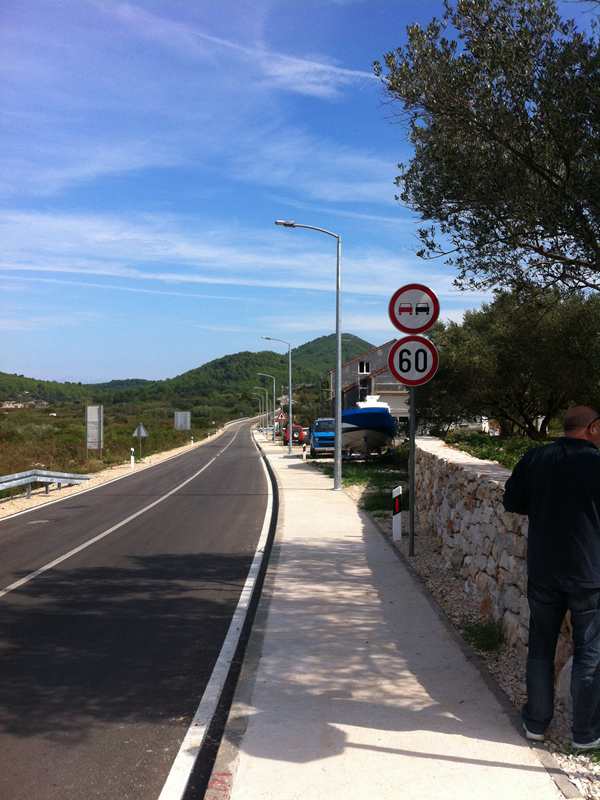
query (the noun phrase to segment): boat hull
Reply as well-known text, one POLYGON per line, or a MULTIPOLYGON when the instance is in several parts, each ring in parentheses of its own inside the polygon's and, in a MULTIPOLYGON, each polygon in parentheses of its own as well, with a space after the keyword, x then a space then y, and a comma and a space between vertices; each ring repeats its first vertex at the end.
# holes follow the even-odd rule
POLYGON ((345 410, 342 415, 342 450, 366 453, 382 448, 390 443, 396 433, 396 422, 387 409, 383 408, 358 408, 345 410))

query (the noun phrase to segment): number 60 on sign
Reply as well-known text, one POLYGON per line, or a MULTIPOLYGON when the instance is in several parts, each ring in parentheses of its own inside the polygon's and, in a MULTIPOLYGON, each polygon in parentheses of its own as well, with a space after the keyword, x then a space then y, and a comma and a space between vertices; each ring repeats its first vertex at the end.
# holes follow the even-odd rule
POLYGON ((390 350, 388 358, 388 365, 391 372, 398 381, 410 387, 422 385, 428 382, 437 372, 439 361, 438 351, 433 343, 425 337, 418 335, 411 335, 396 341, 390 350))

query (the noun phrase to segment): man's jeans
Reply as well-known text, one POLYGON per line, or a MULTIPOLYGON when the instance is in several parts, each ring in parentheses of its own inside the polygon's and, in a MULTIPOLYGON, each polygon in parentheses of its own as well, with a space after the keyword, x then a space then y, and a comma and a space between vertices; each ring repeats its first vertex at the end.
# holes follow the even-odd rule
POLYGON ((567 609, 571 611, 574 647, 571 693, 573 702, 573 740, 579 743, 587 743, 600 737, 600 590, 583 590, 575 592, 566 592, 534 585, 530 582, 528 586, 528 596, 530 612, 529 648, 527 666, 527 687, 528 699, 523 711, 523 719, 529 730, 535 733, 543 733, 552 720, 554 695, 554 662, 556 646, 562 623, 567 609))

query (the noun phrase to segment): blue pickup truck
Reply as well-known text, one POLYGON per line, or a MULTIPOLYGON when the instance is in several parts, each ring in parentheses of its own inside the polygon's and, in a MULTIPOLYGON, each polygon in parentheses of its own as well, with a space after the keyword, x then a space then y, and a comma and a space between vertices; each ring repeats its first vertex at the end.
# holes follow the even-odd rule
POLYGON ((331 453, 334 451, 335 431, 335 420, 332 418, 318 418, 312 424, 310 428, 310 455, 314 457, 320 454, 327 453, 331 453))

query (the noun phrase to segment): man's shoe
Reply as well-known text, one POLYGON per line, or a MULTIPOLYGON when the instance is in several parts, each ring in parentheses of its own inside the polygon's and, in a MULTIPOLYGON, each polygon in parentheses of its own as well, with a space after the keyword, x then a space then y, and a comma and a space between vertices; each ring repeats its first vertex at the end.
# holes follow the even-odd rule
POLYGON ((573 740, 572 744, 573 750, 579 750, 584 751, 589 750, 600 749, 600 737, 599 737, 587 743, 579 743, 573 740))
POLYGON ((545 734, 538 734, 533 732, 529 730, 523 721, 522 725, 525 735, 528 740, 539 742, 545 742, 545 734))

